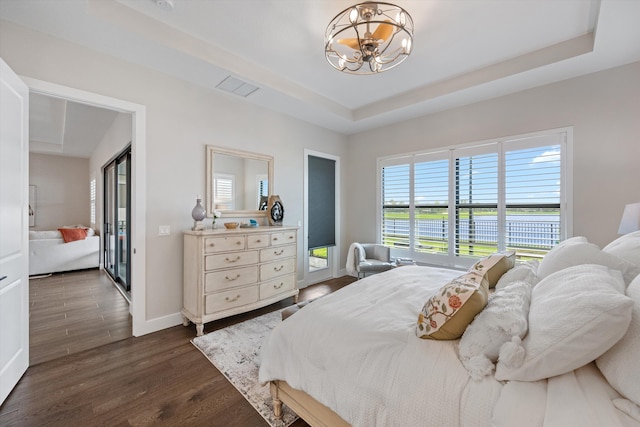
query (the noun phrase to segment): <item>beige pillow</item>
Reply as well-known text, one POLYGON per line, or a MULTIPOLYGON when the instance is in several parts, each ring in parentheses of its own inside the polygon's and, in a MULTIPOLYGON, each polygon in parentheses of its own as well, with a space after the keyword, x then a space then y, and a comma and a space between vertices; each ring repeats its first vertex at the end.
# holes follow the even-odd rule
POLYGON ((487 278, 489 288, 494 288, 501 276, 510 269, 514 267, 516 255, 515 251, 509 251, 511 252, 493 254, 476 262, 470 267, 469 272, 475 271, 487 278))
POLYGON ((467 327, 478 313, 482 311, 488 302, 488 282, 485 276, 474 270, 452 280, 437 291, 424 305, 419 315, 416 330, 417 336, 421 338, 440 340, 453 340, 461 337, 467 327))

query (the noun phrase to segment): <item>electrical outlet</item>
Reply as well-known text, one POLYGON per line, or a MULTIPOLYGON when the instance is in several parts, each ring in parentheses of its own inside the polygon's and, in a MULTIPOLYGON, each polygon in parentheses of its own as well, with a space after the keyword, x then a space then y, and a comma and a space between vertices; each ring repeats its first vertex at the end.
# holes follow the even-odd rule
POLYGON ((163 225, 159 226, 159 235, 162 236, 166 236, 170 235, 170 226, 168 225, 163 225))

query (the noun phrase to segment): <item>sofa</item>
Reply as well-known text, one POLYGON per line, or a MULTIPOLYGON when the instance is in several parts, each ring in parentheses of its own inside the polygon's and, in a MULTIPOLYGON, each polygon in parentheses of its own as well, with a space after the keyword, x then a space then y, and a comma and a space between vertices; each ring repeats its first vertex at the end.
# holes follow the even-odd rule
POLYGON ((29 276, 100 267, 99 266, 99 259, 100 237, 91 228, 74 226, 66 228, 84 228, 86 232, 86 237, 77 240, 65 242, 61 230, 29 231, 29 276))

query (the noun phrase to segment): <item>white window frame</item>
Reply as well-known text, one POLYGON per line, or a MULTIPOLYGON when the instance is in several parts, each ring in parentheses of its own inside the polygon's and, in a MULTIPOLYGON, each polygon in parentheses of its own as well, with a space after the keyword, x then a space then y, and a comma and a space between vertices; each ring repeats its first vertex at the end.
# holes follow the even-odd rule
POLYGON ((236 188, 235 175, 231 174, 221 173, 214 173, 213 185, 214 193, 214 201, 213 205, 215 210, 219 209, 218 204, 225 205, 224 210, 235 210, 235 205, 234 201, 236 188), (218 182, 223 180, 230 182, 231 193, 229 198, 224 197, 219 194, 218 182))
MULTIPOLYGON (((453 167, 454 159, 460 151, 465 151, 464 155, 484 153, 497 151, 499 157, 498 182, 498 212, 504 212, 505 177, 504 162, 505 150, 524 149, 537 146, 541 148, 544 144, 530 142, 531 138, 548 136, 561 134, 561 157, 560 238, 563 240, 573 235, 573 181, 573 127, 564 127, 537 132, 522 134, 452 146, 426 151, 409 153, 377 158, 377 182, 376 213, 377 241, 382 243, 382 221, 383 217, 382 200, 382 167, 411 163, 410 177, 411 181, 410 214, 410 239, 413 240, 414 214, 413 180, 414 164, 425 160, 425 158, 436 160, 444 156, 449 158, 449 191, 448 218, 455 218, 455 211, 454 176, 455 172, 453 167)), ((478 257, 456 256, 453 252, 453 244, 450 243, 448 255, 427 254, 414 251, 412 244, 410 249, 398 248, 391 248, 392 257, 405 257, 412 258, 420 263, 459 268, 466 268, 473 264, 478 257)), ((453 227, 449 227, 449 242, 454 242, 455 234, 453 227)), ((504 225, 499 214, 498 225, 501 231, 504 225)))

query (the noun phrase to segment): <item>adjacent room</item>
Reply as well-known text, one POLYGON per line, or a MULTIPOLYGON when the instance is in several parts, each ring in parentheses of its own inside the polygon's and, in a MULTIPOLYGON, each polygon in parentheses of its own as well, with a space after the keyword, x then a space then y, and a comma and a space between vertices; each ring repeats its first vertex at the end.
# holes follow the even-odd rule
POLYGON ((386 2, 258 0, 0 0, 0 46, 2 93, 0 153, 0 395, 1 425, 227 425, 231 426, 574 425, 640 426, 640 342, 640 25, 640 2, 629 0, 409 0, 386 2))

